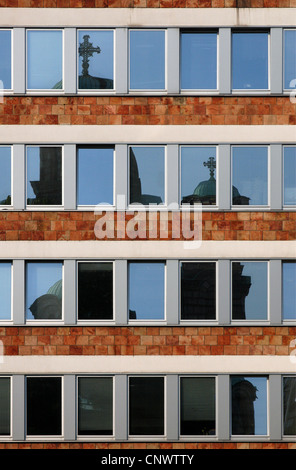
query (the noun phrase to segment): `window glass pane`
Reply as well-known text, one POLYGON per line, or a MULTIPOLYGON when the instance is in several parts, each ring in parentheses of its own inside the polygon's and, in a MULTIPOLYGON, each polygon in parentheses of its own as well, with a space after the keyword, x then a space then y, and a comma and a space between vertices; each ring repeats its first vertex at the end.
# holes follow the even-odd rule
POLYGON ((161 204, 165 202, 165 151, 163 147, 130 147, 130 203, 151 204, 161 204))
POLYGON ((61 413, 62 409, 61 404, 61 377, 27 377, 27 435, 62 435, 62 422, 61 413))
POLYGON ((10 377, 1 377, 0 380, 0 435, 10 435, 10 412, 11 414, 10 407, 10 377))
POLYGON ((267 32, 248 32, 244 33, 240 32, 236 32, 232 34, 232 89, 268 89, 268 38, 269 36, 267 32))
POLYGON ((164 435, 164 377, 131 377, 129 380, 129 435, 164 435))
POLYGON ((217 33, 200 33, 190 31, 190 32, 181 32, 181 89, 217 89, 217 33))
POLYGON ((130 89, 165 89, 165 31, 144 31, 130 31, 130 89))
POLYGON ((284 205, 296 205, 296 147, 285 147, 284 150, 284 205))
POLYGON ((86 377, 78 379, 78 434, 83 435, 113 435, 113 385, 112 378, 100 377, 86 377))
POLYGON ((77 164, 78 182, 77 186, 78 199, 77 201, 78 205, 94 205, 106 203, 112 205, 113 203, 113 170, 114 148, 109 147, 84 147, 78 148, 77 159, 77 164))
POLYGON ((97 262, 93 263, 78 263, 78 319, 92 320, 113 319, 113 263, 104 263, 97 262))
POLYGON ((200 203, 206 205, 216 205, 216 147, 181 147, 181 203, 193 204, 194 203, 200 203))
POLYGON ((0 55, 1 59, 0 64, 0 88, 7 89, 11 89, 12 85, 11 84, 11 30, 0 30, 0 55))
POLYGON ((267 262, 232 262, 232 318, 235 320, 263 320, 267 319, 267 262))
POLYGON ((11 262, 1 262, 0 265, 0 320, 7 320, 11 319, 11 262))
POLYGON ((26 265, 26 319, 62 319, 62 262, 28 262, 26 265))
POLYGON ((232 201, 233 205, 268 205, 268 151, 267 147, 234 147, 232 155, 232 201))
POLYGON ((11 205, 11 147, 0 147, 0 205, 11 205))
POLYGON ((159 320, 164 319, 164 296, 165 282, 164 284, 165 263, 151 262, 131 262, 129 265, 129 320, 159 320))
POLYGON ((29 147, 27 150, 27 205, 62 205, 62 147, 29 147))
POLYGON ((296 283, 296 262, 283 262, 283 274, 282 272, 283 278, 283 287, 282 285, 283 291, 283 320, 296 320, 296 289, 295 291, 296 283))
POLYGON ((267 435, 267 377, 234 376, 231 378, 232 396, 232 435, 267 435))
POLYGON ((296 435, 296 377, 284 377, 283 382, 283 396, 284 404, 283 409, 284 435, 296 435))
POLYGON ((284 88, 287 89, 291 88, 295 88, 296 82, 292 82, 296 79, 296 29, 292 30, 285 30, 284 33, 284 88))
POLYGON ((215 378, 203 378, 185 377, 181 379, 181 422, 180 435, 215 435, 215 378))
POLYGON ((181 319, 199 320, 204 319, 216 319, 216 267, 215 263, 183 262, 181 265, 181 319))
POLYGON ((114 89, 113 80, 113 31, 87 31, 79 31, 78 38, 78 56, 79 68, 78 87, 80 89, 114 89))

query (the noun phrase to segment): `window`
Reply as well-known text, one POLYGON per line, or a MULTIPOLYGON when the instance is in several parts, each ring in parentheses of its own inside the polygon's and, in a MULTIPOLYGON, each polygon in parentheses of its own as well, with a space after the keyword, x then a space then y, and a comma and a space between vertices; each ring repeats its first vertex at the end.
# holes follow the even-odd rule
POLYGON ((283 434, 287 436, 288 435, 296 435, 296 377, 284 377, 283 380, 283 434))
POLYGON ((27 262, 26 267, 26 316, 27 320, 35 319, 37 320, 62 319, 62 304, 63 294, 62 276, 63 264, 60 262, 27 262))
POLYGON ((78 61, 79 65, 78 76, 78 89, 89 90, 98 89, 96 90, 113 89, 114 87, 114 60, 113 31, 107 30, 80 30, 78 33, 78 61))
POLYGON ((267 378, 258 376, 233 376, 231 379, 231 395, 232 417, 232 435, 267 435, 267 378))
POLYGON ((296 205, 296 147, 283 147, 284 159, 284 205, 296 205))
POLYGON ((27 435, 34 436, 40 435, 53 436, 62 435, 62 406, 61 402, 62 396, 62 381, 61 377, 27 377, 27 435))
POLYGON ((11 205, 12 202, 11 197, 11 173, 12 175, 11 168, 12 164, 11 159, 11 147, 0 147, 0 205, 11 205))
POLYGON ((267 285, 268 281, 268 266, 267 262, 246 261, 248 262, 232 262, 232 320, 267 320, 268 312, 268 289, 267 285))
POLYGON ((198 203, 205 205, 216 205, 216 147, 181 147, 181 204, 185 203, 190 204, 198 203))
POLYGON ((283 286, 282 284, 283 292, 283 320, 296 320, 296 293, 295 289, 296 283, 296 262, 288 261, 290 262, 283 262, 282 266, 283 286))
POLYGON ((113 379, 110 377, 80 377, 78 380, 78 435, 113 435, 113 379))
POLYGON ((27 88, 31 90, 58 90, 63 89, 63 32, 60 30, 29 30, 27 33, 27 88))
POLYGON ((180 53, 181 57, 181 67, 180 71, 181 77, 181 89, 185 90, 202 89, 208 90, 213 89, 217 89, 217 32, 181 31, 181 49, 180 53))
POLYGON ((1 377, 0 380, 0 436, 9 436, 11 433, 11 427, 10 423, 11 421, 11 400, 10 393, 11 395, 10 388, 10 377, 1 377))
POLYGON ((12 44, 11 31, 9 30, 0 30, 0 55, 1 59, 0 68, 0 89, 8 89, 8 90, 12 89, 12 79, 11 75, 12 63, 12 47, 11 42, 12 44))
POLYGON ((49 205, 53 206, 62 204, 62 147, 27 147, 27 205, 49 205))
POLYGON ((180 392, 181 414, 180 435, 199 435, 204 436, 216 434, 215 401, 215 378, 207 377, 182 377, 180 380, 180 392))
POLYGON ((113 262, 78 262, 78 320, 109 320, 113 318, 113 262))
POLYGON ((284 30, 284 89, 291 89, 296 87, 296 81, 295 83, 296 77, 296 29, 291 29, 289 30, 284 30))
POLYGON ((137 90, 161 90, 165 89, 165 31, 161 30, 132 30, 130 33, 130 89, 137 90))
POLYGON ((254 32, 232 32, 232 88, 239 90, 261 90, 268 89, 269 85, 269 80, 268 76, 269 72, 268 68, 269 58, 269 36, 268 32, 260 31, 254 32))
POLYGON ((12 304, 11 300, 12 296, 11 281, 11 273, 12 267, 10 262, 1 262, 0 265, 0 320, 11 320, 11 304, 12 304))
POLYGON ((130 204, 141 204, 145 205, 152 204, 165 204, 165 147, 148 147, 130 147, 129 152, 130 192, 130 204))
POLYGON ((129 317, 130 320, 163 320, 165 315, 164 314, 165 309, 164 305, 165 279, 165 263, 161 262, 130 262, 128 271, 129 317))
POLYGON ((112 205, 114 201, 113 190, 114 192, 114 186, 113 182, 114 178, 114 147, 79 147, 77 151, 77 204, 82 206, 102 204, 107 204, 112 205))
POLYGON ((211 320, 216 318, 216 264, 213 262, 181 262, 181 320, 211 320))
POLYGON ((165 430, 164 425, 164 377, 129 377, 129 435, 139 436, 144 435, 164 435, 165 430))
POLYGON ((236 205, 263 206, 268 204, 268 147, 232 147, 232 204, 236 205))

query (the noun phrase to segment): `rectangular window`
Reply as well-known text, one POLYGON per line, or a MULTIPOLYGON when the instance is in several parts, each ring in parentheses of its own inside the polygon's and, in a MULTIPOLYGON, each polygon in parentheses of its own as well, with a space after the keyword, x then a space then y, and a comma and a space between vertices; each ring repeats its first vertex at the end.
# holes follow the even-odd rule
POLYGON ((232 435, 267 435, 267 378, 258 376, 233 376, 231 379, 231 394, 232 416, 232 435))
POLYGON ((11 194, 11 185, 12 173, 11 169, 12 165, 11 156, 11 147, 2 147, 1 145, 0 150, 0 205, 12 205, 11 194))
POLYGON ((181 320, 208 320, 216 318, 216 264, 213 262, 181 262, 181 320))
POLYGON ((63 30, 27 30, 27 89, 34 90, 58 90, 63 89, 63 30))
POLYGON ((282 262, 282 276, 283 304, 282 309, 283 307, 283 320, 296 320, 296 292, 295 288, 296 284, 296 262, 294 261, 282 262))
POLYGON ((27 262, 26 267, 26 317, 28 321, 33 319, 40 320, 62 319, 63 289, 62 281, 63 263, 61 262, 27 262))
POLYGON ((89 90, 97 89, 95 90, 114 89, 114 46, 113 31, 109 30, 82 30, 78 32, 78 89, 89 90))
POLYGON ((113 379, 110 377, 80 377, 78 380, 78 435, 113 435, 113 379))
POLYGON ((11 282, 11 277, 12 266, 10 262, 1 262, 0 265, 0 320, 11 320, 11 307, 12 303, 11 301, 12 297, 11 282))
POLYGON ((242 147, 232 147, 232 204, 235 205, 263 206, 268 205, 268 147, 251 147, 246 146, 242 147))
POLYGON ((78 320, 109 320, 113 319, 113 262, 78 262, 78 320))
POLYGON ((294 146, 284 147, 283 151, 284 153, 284 169, 283 167, 284 175, 284 205, 296 205, 296 147, 294 146))
POLYGON ((296 84, 296 29, 284 30, 284 89, 290 89, 295 88, 296 84))
POLYGON ((165 66, 166 56, 165 52, 166 42, 166 35, 164 30, 132 30, 130 33, 130 89, 137 90, 162 90, 166 88, 165 79, 165 66))
POLYGON ((165 430, 164 425, 164 377, 129 377, 129 435, 164 435, 165 430))
POLYGON ((213 89, 217 89, 217 40, 218 36, 216 32, 181 31, 181 36, 180 52, 181 60, 181 89, 186 90, 203 89, 208 90, 213 89))
POLYGON ((63 200, 62 193, 62 147, 27 147, 27 205, 47 205, 51 206, 62 205, 63 200))
POLYGON ((180 380, 180 399, 181 415, 180 434, 190 436, 199 435, 203 436, 216 434, 216 428, 215 393, 215 378, 211 378, 205 377, 201 378, 193 377, 182 377, 180 380))
POLYGON ((165 298, 165 262, 130 262, 128 271, 129 317, 130 320, 164 320, 165 314, 164 298, 165 298))
POLYGON ((165 148, 149 146, 150 147, 130 147, 129 151, 130 195, 130 204, 141 204, 145 205, 152 204, 165 204, 165 148))
POLYGON ((205 205, 216 205, 216 147, 189 147, 181 147, 181 203, 192 204, 197 203, 205 205))
POLYGON ((10 423, 11 419, 11 404, 10 377, 1 377, 0 380, 0 436, 9 436, 11 433, 11 427, 10 423))
POLYGON ((264 31, 260 32, 232 32, 232 89, 243 90, 264 90, 269 88, 269 33, 264 31))
POLYGON ((1 59, 0 66, 0 89, 8 90, 12 89, 12 72, 11 74, 12 66, 12 35, 10 30, 0 30, 0 55, 1 59))
POLYGON ((89 205, 106 204, 113 205, 114 201, 114 147, 95 147, 79 147, 77 151, 77 205, 89 205))
POLYGON ((296 435, 296 377, 284 377, 283 380, 283 434, 287 436, 287 435, 294 436, 296 435))
POLYGON ((26 389, 27 395, 27 435, 35 436, 42 435, 51 436, 62 435, 62 381, 61 377, 27 377, 27 385, 26 389))
POLYGON ((245 262, 232 262, 232 320, 267 320, 268 314, 268 262, 258 262, 249 261, 245 262))

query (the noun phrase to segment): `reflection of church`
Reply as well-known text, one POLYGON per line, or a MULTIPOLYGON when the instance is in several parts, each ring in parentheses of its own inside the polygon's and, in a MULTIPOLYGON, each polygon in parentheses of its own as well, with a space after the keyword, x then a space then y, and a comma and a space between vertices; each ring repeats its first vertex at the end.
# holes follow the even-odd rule
POLYGON ((137 203, 145 205, 150 204, 160 204, 163 202, 161 197, 149 194, 142 194, 142 186, 137 163, 135 155, 132 148, 130 148, 130 204, 137 203))
POLYGON ((32 205, 62 205, 62 161, 60 153, 60 149, 48 147, 39 147, 40 169, 40 175, 39 180, 33 181, 29 181, 36 197, 34 198, 28 198, 27 204, 32 205))
POLYGON ((255 424, 254 403, 257 398, 256 393, 257 389, 251 382, 240 376, 232 378, 232 435, 255 435, 255 424))
POLYGON ((37 298, 29 308, 33 315, 34 319, 62 319, 62 280, 58 280, 47 292, 47 293, 37 298))

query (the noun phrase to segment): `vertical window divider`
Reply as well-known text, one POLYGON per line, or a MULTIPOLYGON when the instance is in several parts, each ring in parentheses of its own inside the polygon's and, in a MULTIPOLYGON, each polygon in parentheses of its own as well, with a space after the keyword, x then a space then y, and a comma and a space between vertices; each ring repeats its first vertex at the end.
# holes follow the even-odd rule
POLYGON ((167 324, 171 324, 176 325, 179 323, 179 291, 180 293, 179 284, 179 264, 178 260, 169 259, 166 263, 166 290, 165 299, 166 305, 165 307, 167 324))
POLYGON ((26 66, 26 47, 25 49, 26 35, 25 28, 13 28, 13 32, 12 45, 13 49, 12 58, 12 84, 14 92, 20 94, 24 94, 26 90, 26 72, 25 74, 26 66))
POLYGON ((128 59, 128 28, 116 28, 115 33, 115 88, 117 94, 126 94, 128 91, 128 66, 129 68, 128 59))
POLYGON ((21 325, 25 324, 25 261, 17 259, 13 261, 12 289, 12 299, 13 319, 13 323, 17 325, 21 325))
POLYGON ((128 376, 125 374, 116 374, 114 378, 115 382, 114 405, 115 427, 115 431, 114 432, 116 440, 127 440, 128 436, 128 388, 128 376))
POLYGON ((128 267, 127 260, 115 260, 114 267, 115 274, 114 275, 114 293, 115 291, 114 313, 115 323, 119 325, 127 325, 128 321, 128 273, 128 267))
POLYGON ((64 259, 63 278, 63 303, 64 319, 64 323, 71 325, 76 323, 76 317, 77 319, 76 310, 77 305, 76 298, 77 293, 76 280, 76 261, 72 259, 64 259))
POLYGON ((281 324, 282 318, 282 265, 282 261, 273 259, 269 263, 269 300, 269 317, 271 325, 276 324, 281 324))
POLYGON ((64 86, 64 90, 65 94, 72 94, 77 93, 77 67, 76 63, 77 51, 76 28, 64 28, 64 61, 63 66, 64 86))
POLYGON ((12 436, 14 441, 21 441, 25 439, 25 403, 26 399, 25 382, 25 376, 20 374, 16 375, 13 375, 11 383, 12 389, 12 436))
POLYGON ((115 172, 114 195, 115 199, 114 201, 115 207, 117 211, 126 209, 128 204, 128 183, 129 179, 128 174, 128 146, 125 144, 115 144, 115 163, 114 161, 115 168, 115 172))
POLYGON ((219 29, 219 56, 218 61, 219 79, 218 88, 221 94, 230 94, 232 85, 231 82, 231 28, 224 27, 219 29))
POLYGON ((75 210, 77 206, 76 195, 76 145, 72 144, 64 144, 64 166, 63 177, 64 199, 64 210, 75 210))
POLYGON ((166 190, 167 196, 166 198, 169 211, 171 205, 172 210, 177 209, 179 205, 179 145, 174 145, 168 144, 166 150, 167 153, 166 158, 166 190))
POLYGON ((283 28, 274 27, 270 29, 270 52, 269 56, 270 60, 269 74, 270 86, 270 92, 273 94, 281 94, 283 90, 283 28))
POLYGON ((283 180, 282 176, 283 170, 283 164, 282 145, 278 144, 271 144, 270 147, 269 170, 269 191, 270 209, 275 210, 282 209, 283 205, 283 180))
POLYGON ((217 265, 217 318, 220 325, 229 325, 231 322, 231 260, 218 260, 217 265))
POLYGON ((168 374, 166 377, 166 385, 165 389, 166 397, 165 401, 166 405, 166 410, 165 417, 166 421, 165 425, 166 433, 166 438, 169 440, 177 440, 179 437, 179 411, 180 407, 179 402, 179 379, 178 375, 168 374))
POLYGON ((12 146, 12 200, 13 208, 17 210, 25 210, 25 183, 26 179, 25 160, 25 145, 21 144, 16 144, 12 146))
POLYGON ((167 92, 172 94, 180 92, 179 60, 180 32, 179 28, 168 28, 167 31, 167 92))
POLYGON ((230 210, 232 201, 231 199, 232 195, 231 186, 231 145, 218 145, 217 152, 218 150, 218 156, 217 185, 217 192, 218 196, 217 201, 218 208, 222 210, 230 210))
POLYGON ((63 384, 63 408, 62 406, 63 413, 63 417, 62 421, 64 425, 64 440, 74 440, 76 437, 76 378, 74 374, 65 374, 63 384))
POLYGON ((282 421, 283 423, 282 406, 283 401, 282 398, 282 383, 283 377, 279 374, 270 374, 269 377, 268 409, 269 425, 269 434, 271 440, 277 440, 281 439, 282 435, 282 421))
POLYGON ((220 374, 216 376, 217 385, 216 383, 217 408, 217 436, 219 440, 229 440, 230 436, 231 410, 230 402, 231 404, 230 385, 230 376, 227 374, 220 374))

